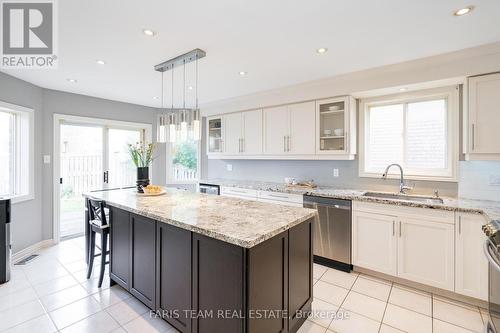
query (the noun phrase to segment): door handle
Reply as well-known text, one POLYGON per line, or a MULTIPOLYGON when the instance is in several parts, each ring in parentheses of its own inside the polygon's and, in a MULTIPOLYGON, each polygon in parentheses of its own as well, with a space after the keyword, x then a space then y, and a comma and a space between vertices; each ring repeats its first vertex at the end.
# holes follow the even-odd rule
POLYGON ((103 174, 103 182, 107 184, 109 183, 109 171, 105 171, 103 174))
POLYGON ((490 248, 492 248, 492 246, 490 242, 490 240, 486 239, 483 246, 483 250, 486 257, 491 266, 492 267, 499 272, 500 272, 500 265, 493 257, 490 251, 490 248))
POLYGON ((472 124, 471 133, 472 131, 471 135, 472 143, 472 149, 474 152, 475 148, 475 124, 472 124))

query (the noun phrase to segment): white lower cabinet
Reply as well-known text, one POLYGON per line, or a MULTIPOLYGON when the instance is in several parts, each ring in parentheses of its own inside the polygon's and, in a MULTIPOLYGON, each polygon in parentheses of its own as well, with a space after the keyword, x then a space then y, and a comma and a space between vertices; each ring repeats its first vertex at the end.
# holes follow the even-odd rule
POLYGON ((257 195, 258 201, 270 203, 279 204, 290 206, 299 207, 303 207, 303 195, 295 194, 284 193, 269 191, 258 191, 257 195))
POLYGON ((484 217, 478 214, 456 213, 456 220, 455 242, 456 250, 455 280, 456 282, 455 291, 460 294, 481 299, 487 301, 488 297, 488 263, 482 251, 483 244, 486 238, 480 227, 487 222, 484 217))
POLYGON ((454 290, 454 225, 447 223, 441 223, 433 221, 427 221, 420 218, 400 217, 398 223, 398 255, 397 276, 406 279, 435 287, 452 291, 454 290))
POLYGON ((230 187, 222 186, 220 190, 220 195, 223 196, 237 198, 249 200, 257 200, 257 190, 241 188, 234 187, 230 187))
POLYGON ((352 217, 352 235, 353 239, 352 246, 352 260, 354 265, 391 275, 397 275, 397 253, 396 222, 396 216, 390 216, 365 212, 360 212, 354 211, 352 217))
MULTIPOLYGON (((352 237, 352 247, 353 265, 438 288, 455 292, 455 214, 449 211, 369 203, 353 202, 352 237)), ((474 244, 470 251, 475 252, 480 251, 481 247, 474 244)), ((480 225, 478 226, 477 230, 481 231, 480 225)), ((473 269, 473 266, 464 270, 473 269)))

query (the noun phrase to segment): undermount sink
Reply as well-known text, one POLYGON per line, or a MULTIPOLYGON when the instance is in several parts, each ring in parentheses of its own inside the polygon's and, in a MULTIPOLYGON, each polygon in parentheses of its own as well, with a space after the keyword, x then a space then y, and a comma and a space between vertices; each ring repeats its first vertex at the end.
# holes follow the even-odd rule
POLYGON ((432 197, 420 196, 416 196, 401 194, 384 193, 372 192, 366 192, 363 196, 370 197, 386 199, 390 199, 410 201, 432 204, 442 204, 443 202, 442 198, 432 197))

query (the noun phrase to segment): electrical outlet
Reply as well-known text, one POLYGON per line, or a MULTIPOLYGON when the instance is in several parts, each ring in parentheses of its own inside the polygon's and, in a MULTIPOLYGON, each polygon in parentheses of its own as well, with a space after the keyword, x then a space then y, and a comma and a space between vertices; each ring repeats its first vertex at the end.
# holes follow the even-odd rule
POLYGON ((339 177, 339 169, 335 168, 333 170, 333 177, 339 177))
POLYGON ((227 164, 226 167, 227 171, 232 171, 233 169, 232 164, 227 164))
POLYGON ((500 186, 500 175, 496 174, 498 175, 490 175, 489 178, 489 185, 496 186, 500 186))
POLYGON ((43 163, 46 164, 50 164, 51 162, 51 156, 49 155, 44 155, 43 158, 43 163))

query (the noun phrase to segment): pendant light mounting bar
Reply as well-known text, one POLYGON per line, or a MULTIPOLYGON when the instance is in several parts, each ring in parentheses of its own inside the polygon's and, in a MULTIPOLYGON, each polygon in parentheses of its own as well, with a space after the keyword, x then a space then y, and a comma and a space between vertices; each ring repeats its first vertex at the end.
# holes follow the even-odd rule
POLYGON ((174 68, 175 67, 189 63, 197 60, 202 58, 206 56, 206 52, 198 48, 176 57, 154 66, 154 70, 161 72, 165 72, 174 68))

